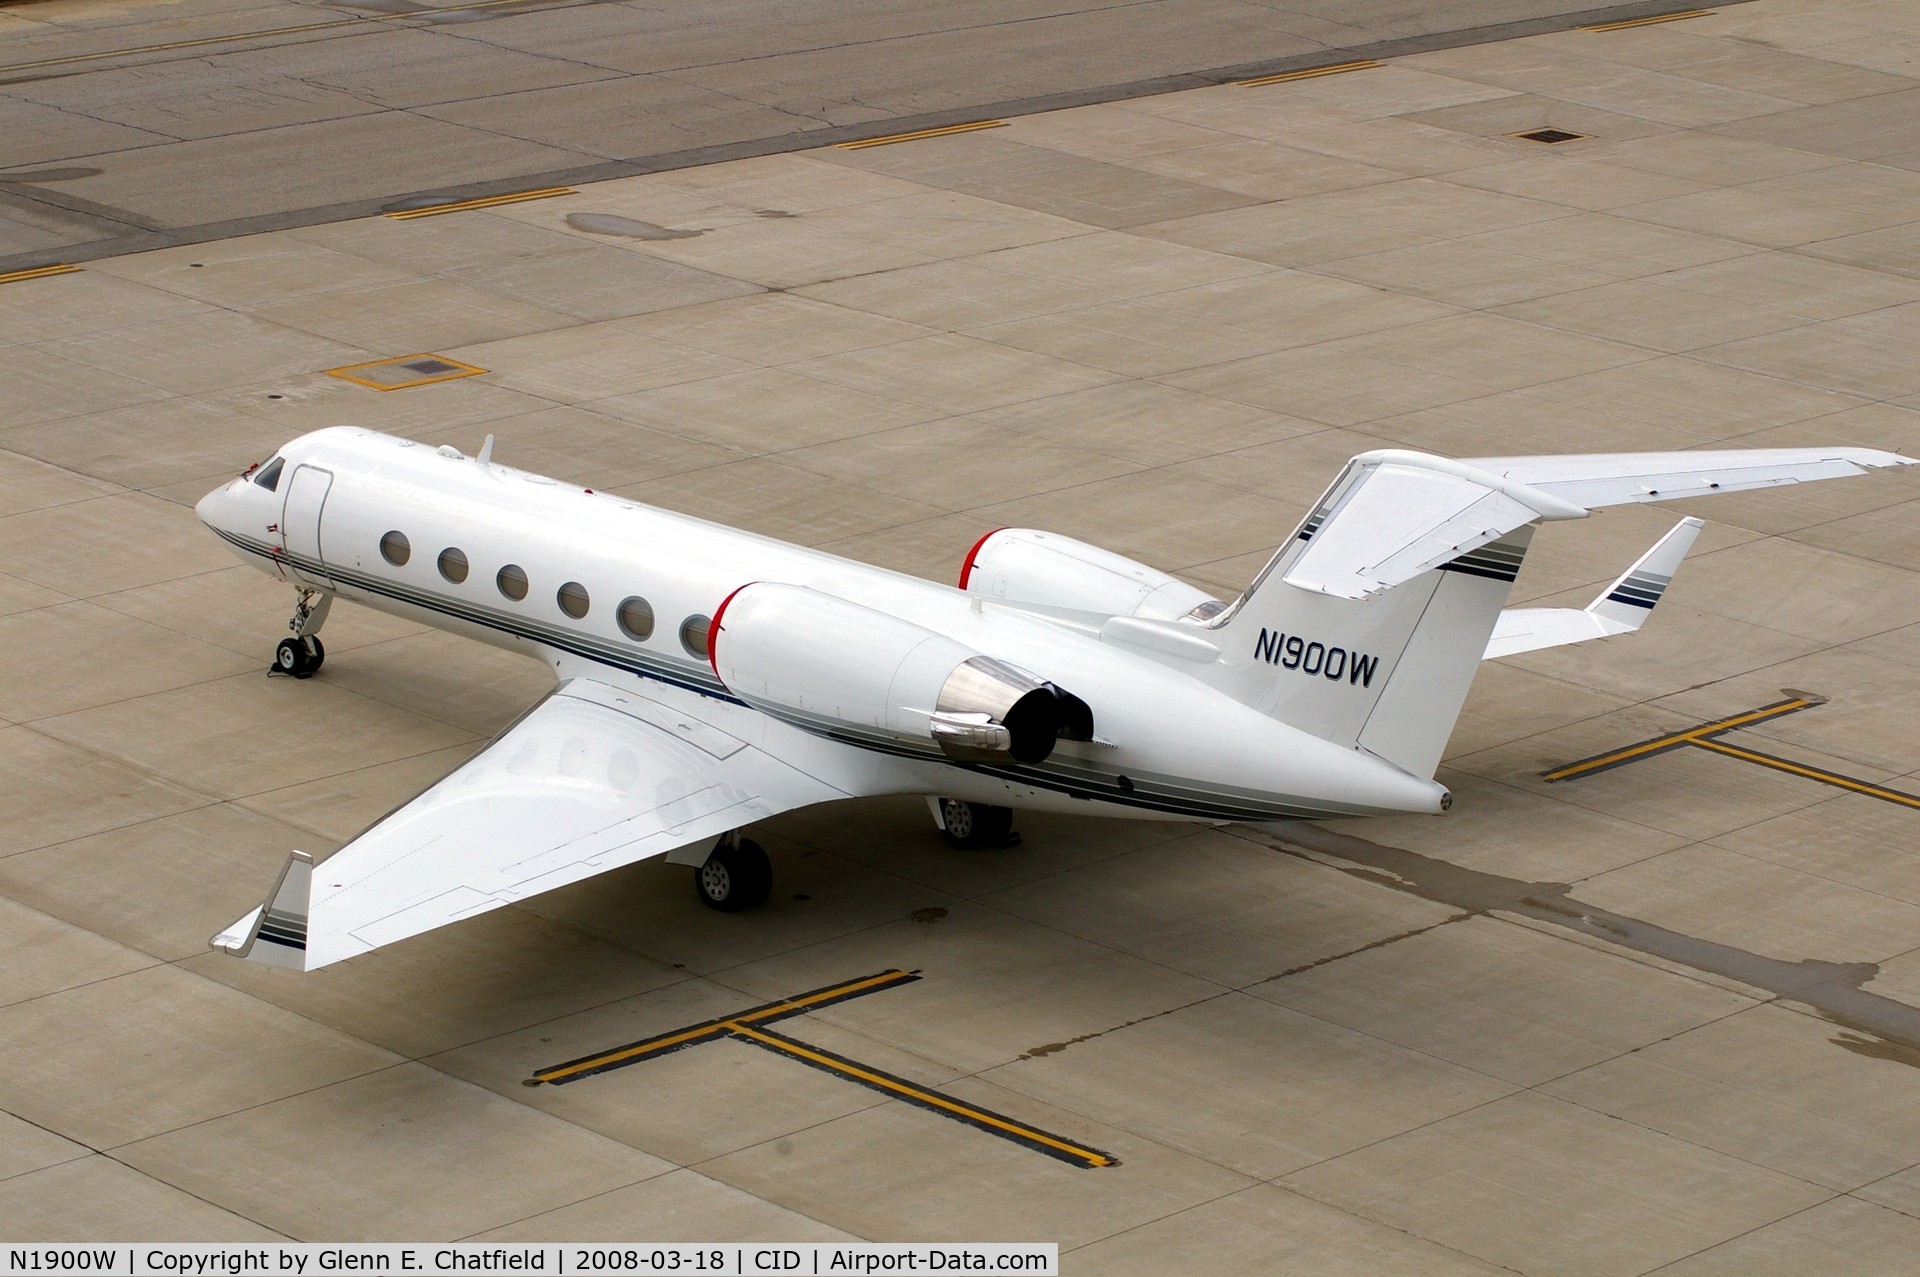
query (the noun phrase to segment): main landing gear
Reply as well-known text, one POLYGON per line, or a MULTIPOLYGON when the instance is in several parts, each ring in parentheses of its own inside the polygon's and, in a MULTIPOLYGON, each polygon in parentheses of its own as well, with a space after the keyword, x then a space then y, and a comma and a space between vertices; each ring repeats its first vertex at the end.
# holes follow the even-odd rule
POLYGON ((720 837, 704 863, 694 869, 694 886, 703 904, 721 912, 739 912, 755 908, 766 902, 772 886, 772 869, 766 853, 758 843, 740 837, 737 830, 720 837))
POLYGON ((968 849, 1016 846, 1020 841, 1020 835, 1011 830, 1013 812, 1011 808, 942 797, 938 799, 936 818, 948 843, 955 848, 968 849))
POLYGON ((330 608, 332 596, 321 591, 303 588, 288 626, 294 636, 281 640, 277 647, 271 672, 305 679, 320 669, 325 659, 325 649, 318 636, 318 632, 330 608))

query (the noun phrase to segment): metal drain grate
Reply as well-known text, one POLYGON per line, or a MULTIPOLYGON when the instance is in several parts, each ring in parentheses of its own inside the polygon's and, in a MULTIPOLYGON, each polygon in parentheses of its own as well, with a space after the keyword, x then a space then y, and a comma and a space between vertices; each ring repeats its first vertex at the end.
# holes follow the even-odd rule
POLYGON ((1557 144, 1584 138, 1584 135, 1553 128, 1543 128, 1509 135, 1517 138, 1545 144, 1557 144))
POLYGON ((415 354, 328 370, 328 374, 367 387, 383 391, 403 389, 482 374, 486 369, 431 354, 415 354))

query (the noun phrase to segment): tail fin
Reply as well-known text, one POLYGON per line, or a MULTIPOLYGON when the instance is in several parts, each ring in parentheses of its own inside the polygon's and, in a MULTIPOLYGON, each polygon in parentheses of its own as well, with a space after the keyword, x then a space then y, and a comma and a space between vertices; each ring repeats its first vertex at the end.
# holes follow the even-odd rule
MULTIPOLYGON (((1366 750, 1423 779, 1432 777, 1476 670, 1488 644, 1537 522, 1586 517, 1589 508, 1846 477, 1915 460, 1870 448, 1805 448, 1448 460, 1416 452, 1384 450, 1357 455, 1240 599, 1206 627, 1221 656, 1198 675, 1241 702, 1337 744, 1366 750)), ((1579 617, 1589 627, 1620 633, 1651 606, 1698 529, 1683 523, 1579 617)))
POLYGON ((1463 466, 1442 462, 1431 472, 1415 454, 1371 454, 1354 460, 1240 599, 1208 628, 1223 657, 1199 676, 1259 711, 1328 740, 1366 750, 1421 778, 1432 777, 1539 519, 1577 517, 1584 512, 1511 483, 1481 482, 1463 466))

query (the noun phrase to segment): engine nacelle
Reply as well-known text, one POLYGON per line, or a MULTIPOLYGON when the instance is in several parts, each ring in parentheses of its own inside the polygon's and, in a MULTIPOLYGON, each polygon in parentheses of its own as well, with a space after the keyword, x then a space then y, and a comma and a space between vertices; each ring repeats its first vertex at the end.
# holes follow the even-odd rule
POLYGON ((724 602, 710 625, 709 653, 713 668, 728 690, 756 708, 808 730, 880 746, 906 739, 933 743, 955 761, 1034 764, 1046 760, 1058 739, 1092 739, 1091 714, 1084 702, 1031 675, 909 621, 805 587, 763 582, 741 587, 724 602))
POLYGON ((967 593, 1002 602, 1110 616, 1133 616, 1164 621, 1191 615, 1203 621, 1223 610, 1224 604, 1200 590, 1158 570, 1093 545, 1050 532, 1003 527, 978 541, 963 564, 959 585, 967 593))

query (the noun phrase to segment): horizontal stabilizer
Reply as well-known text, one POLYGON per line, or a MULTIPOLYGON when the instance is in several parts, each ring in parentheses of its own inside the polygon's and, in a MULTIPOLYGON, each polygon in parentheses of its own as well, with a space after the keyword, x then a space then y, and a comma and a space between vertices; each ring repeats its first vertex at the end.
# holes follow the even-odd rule
POLYGON ((1510 532, 1540 520, 1584 517, 1585 509, 1466 464, 1414 452, 1381 450, 1357 456, 1297 535, 1304 544, 1285 566, 1282 579, 1298 588, 1349 599, 1364 599, 1488 544, 1510 532))
POLYGON ((1585 609, 1555 608, 1511 608, 1501 612, 1482 659, 1492 659, 1631 632, 1639 628, 1665 591, 1679 565, 1692 546, 1703 524, 1698 518, 1684 518, 1585 609))
POLYGON ((1591 508, 1630 503, 1670 500, 1859 475, 1872 468, 1914 464, 1914 459, 1875 449, 1847 447, 1761 449, 1485 458, 1468 460, 1464 464, 1496 474, 1580 506, 1591 508))

